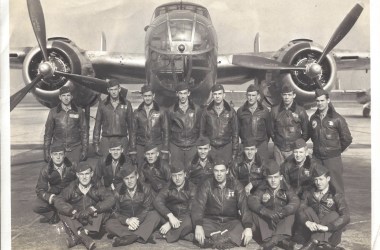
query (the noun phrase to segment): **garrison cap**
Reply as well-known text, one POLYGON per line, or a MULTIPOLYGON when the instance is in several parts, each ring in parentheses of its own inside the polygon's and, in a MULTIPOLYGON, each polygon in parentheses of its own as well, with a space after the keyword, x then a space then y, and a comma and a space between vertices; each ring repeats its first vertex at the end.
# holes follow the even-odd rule
POLYGON ((124 164, 120 166, 120 170, 118 174, 118 175, 120 178, 124 178, 128 176, 134 172, 138 170, 137 169, 136 165, 132 164, 133 163, 129 161, 131 160, 127 160, 127 161, 123 163, 124 164))
POLYGON ((176 159, 176 160, 173 161, 170 167, 170 170, 172 174, 175 173, 179 173, 177 172, 184 171, 185 169, 185 167, 183 162, 176 159))
POLYGON ((223 85, 219 84, 216 84, 212 86, 211 91, 211 92, 220 91, 218 90, 223 90, 224 93, 224 89, 223 85))
POLYGON ((243 144, 245 148, 246 147, 251 147, 255 146, 256 148, 257 144, 257 141, 253 138, 249 138, 245 140, 243 144))
POLYGON ((81 162, 77 165, 76 170, 77 173, 85 171, 88 169, 91 169, 92 171, 92 168, 90 164, 86 162, 81 162))
POLYGON ((211 143, 210 142, 210 141, 208 137, 201 136, 201 138, 200 136, 196 142, 196 146, 204 146, 211 143))
POLYGON ((270 159, 265 162, 266 167, 265 168, 265 172, 266 176, 273 175, 279 172, 280 172, 280 167, 276 161, 271 159, 270 159))
POLYGON ((323 95, 326 95, 327 99, 329 96, 328 92, 322 89, 319 89, 319 88, 315 90, 315 98, 319 97, 323 95))
POLYGON ((187 83, 185 82, 181 82, 177 85, 176 90, 177 92, 185 90, 189 90, 189 87, 187 83))
POLYGON ((328 169, 320 163, 316 161, 313 161, 313 165, 312 176, 314 178, 319 177, 327 173, 328 173, 328 169))
POLYGON ((63 144, 61 143, 53 143, 53 145, 51 145, 50 150, 51 153, 56 152, 66 151, 65 150, 65 148, 63 144))
POLYGON ((287 93, 294 92, 294 88, 289 84, 285 83, 282 87, 281 89, 281 93, 287 93))
POLYGON ((253 84, 249 85, 246 91, 248 94, 248 92, 259 91, 259 87, 258 84, 253 84))
POLYGON ((108 82, 108 88, 110 88, 116 86, 120 86, 120 84, 119 80, 115 79, 110 79, 108 82))
POLYGON ((67 93, 71 93, 71 90, 69 86, 64 86, 62 87, 61 87, 59 91, 59 95, 61 95, 67 93))
POLYGON ((146 152, 158 147, 158 145, 152 142, 147 142, 147 143, 144 148, 144 152, 146 152))
POLYGON ((122 146, 122 143, 120 138, 118 137, 111 137, 109 141, 109 149, 117 147, 122 146))
POLYGON ((300 138, 296 140, 293 145, 293 149, 298 149, 306 147, 307 145, 304 139, 300 138))
POLYGON ((143 93, 151 91, 153 92, 152 86, 147 84, 144 84, 141 88, 141 94, 145 94, 143 93))
POLYGON ((223 165, 227 167, 225 168, 228 168, 228 164, 221 158, 220 157, 216 157, 215 161, 214 159, 214 164, 213 168, 214 167, 218 165, 223 165))

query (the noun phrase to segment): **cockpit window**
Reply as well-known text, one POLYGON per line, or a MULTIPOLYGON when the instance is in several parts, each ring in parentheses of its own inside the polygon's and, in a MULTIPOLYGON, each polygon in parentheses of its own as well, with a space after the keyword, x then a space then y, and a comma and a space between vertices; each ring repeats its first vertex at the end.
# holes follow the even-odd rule
POLYGON ((186 41, 190 42, 192 38, 193 22, 188 20, 172 20, 174 21, 170 21, 170 30, 172 41, 176 42, 179 41, 186 41))
POLYGON ((191 4, 185 3, 170 3, 172 4, 162 5, 156 8, 155 13, 154 19, 161 15, 168 13, 175 10, 187 10, 196 13, 205 17, 208 19, 210 19, 210 17, 207 9, 202 6, 198 5, 191 4))
POLYGON ((170 51, 170 43, 168 35, 168 29, 167 22, 164 22, 162 23, 153 29, 150 42, 150 46, 159 50, 166 51, 170 51))

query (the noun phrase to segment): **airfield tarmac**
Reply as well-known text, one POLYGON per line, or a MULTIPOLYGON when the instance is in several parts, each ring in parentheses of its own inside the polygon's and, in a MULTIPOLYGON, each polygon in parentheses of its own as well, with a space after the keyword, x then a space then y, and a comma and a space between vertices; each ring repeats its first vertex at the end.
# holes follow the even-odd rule
MULTIPOLYGON (((65 236, 61 223, 54 225, 42 224, 38 223, 39 216, 32 211, 32 203, 36 196, 35 187, 40 169, 45 163, 42 159, 42 141, 44 130, 44 126, 48 113, 48 109, 40 105, 30 96, 21 102, 11 114, 11 194, 12 210, 11 215, 12 223, 11 227, 12 233, 12 249, 66 249, 65 236)), ((346 198, 350 209, 351 221, 343 234, 341 246, 347 249, 357 250, 370 249, 371 221, 371 125, 370 119, 362 117, 361 105, 353 101, 335 102, 334 104, 338 112, 346 118, 354 139, 352 145, 343 153, 344 178, 346 193, 346 198)), ((184 240, 174 244, 167 244, 165 240, 158 239, 156 244, 142 244, 136 243, 127 248, 132 249, 199 249, 191 243, 184 240)), ((112 249, 111 242, 105 235, 102 239, 96 241, 97 249, 112 249)), ((251 242, 247 249, 261 249, 257 243, 251 242)), ((90 151, 88 161, 93 164, 96 160, 92 151, 90 151)), ((90 136, 91 138, 94 119, 91 118, 90 127, 90 136)), ((91 108, 92 118, 96 113, 96 108, 91 108)), ((85 249, 84 246, 78 246, 72 249, 85 249)), ((134 109, 139 103, 133 103, 134 109)), ((309 115, 315 110, 308 110, 309 115)), ((240 103, 235 103, 237 107, 240 103)))

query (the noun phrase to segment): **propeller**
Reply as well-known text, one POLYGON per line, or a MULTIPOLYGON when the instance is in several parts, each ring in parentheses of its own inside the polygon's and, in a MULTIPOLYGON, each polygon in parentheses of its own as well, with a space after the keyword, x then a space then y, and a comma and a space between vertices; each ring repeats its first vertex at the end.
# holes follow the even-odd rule
POLYGON ((47 45, 46 38, 46 32, 44 16, 43 11, 41 4, 39 0, 27 0, 27 3, 29 15, 34 32, 35 35, 40 48, 43 54, 44 61, 48 61, 47 45))
POLYGON ((36 78, 30 83, 14 94, 10 97, 10 111, 12 111, 15 107, 36 84, 43 78, 43 76, 42 74, 38 74, 36 78))
POLYGON ((310 77, 319 88, 324 89, 320 81, 320 77, 322 73, 322 68, 320 64, 326 56, 348 33, 356 22, 360 15, 363 9, 362 5, 357 3, 346 16, 335 31, 317 61, 308 63, 305 67, 294 66, 279 62, 273 59, 266 58, 252 55, 234 55, 233 57, 232 64, 254 69, 265 70, 303 70, 308 77, 310 77))

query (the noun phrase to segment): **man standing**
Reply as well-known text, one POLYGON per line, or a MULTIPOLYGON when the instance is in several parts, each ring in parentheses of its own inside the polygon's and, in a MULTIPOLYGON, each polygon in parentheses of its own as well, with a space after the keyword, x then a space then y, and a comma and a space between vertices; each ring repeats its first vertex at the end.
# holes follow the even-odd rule
POLYGON ((292 234, 292 228, 295 217, 295 213, 301 203, 297 195, 282 181, 282 177, 280 174, 280 168, 275 160, 267 160, 266 175, 267 187, 258 189, 254 193, 248 197, 248 207, 254 212, 253 215, 255 225, 260 228, 261 236, 264 242, 263 246, 265 250, 273 249, 277 245, 286 249, 291 249, 294 244, 290 241, 290 237, 292 234))
POLYGON ((54 204, 60 214, 60 218, 68 235, 67 242, 67 246, 70 248, 81 243, 88 249, 92 249, 95 247, 95 243, 89 235, 95 235, 99 233, 101 226, 108 218, 115 201, 113 194, 102 186, 95 183, 92 181, 93 173, 91 166, 84 162, 81 162, 76 169, 78 180, 74 181, 61 192, 61 194, 56 197, 54 204))
POLYGON ((71 162, 65 157, 65 147, 61 144, 53 144, 50 148, 50 155, 51 159, 47 165, 41 169, 36 188, 37 198, 33 206, 33 210, 34 212, 43 216, 40 220, 41 223, 47 223, 54 224, 59 222, 59 218, 55 208, 53 204, 56 196, 60 194, 63 189, 70 184, 70 182, 76 179, 76 175, 73 167, 71 162))
POLYGON ((281 166, 281 173, 284 179, 293 189, 298 196, 301 197, 304 190, 311 188, 313 181, 312 175, 311 175, 315 165, 314 161, 308 154, 308 148, 306 143, 301 137, 295 141, 293 149, 293 155, 287 158, 281 166))
MULTIPOLYGON (((108 89, 107 87, 108 94, 107 98, 101 101, 98 106, 93 134, 93 141, 95 153, 100 156, 104 156, 108 154, 110 140, 113 138, 118 138, 121 140, 124 150, 128 151, 128 136, 132 136, 133 110, 130 102, 120 94, 121 89, 119 80, 111 79, 108 83, 108 89), (100 134, 102 135, 100 139, 100 134)), ((130 138, 130 143, 134 142, 134 140, 130 138)), ((130 145, 131 148, 134 148, 134 145, 130 145)))
POLYGON ((154 95, 151 85, 144 85, 141 87, 141 91, 143 102, 139 106, 134 112, 133 125, 133 134, 132 139, 136 141, 131 143, 137 147, 131 154, 137 152, 137 162, 140 169, 144 161, 144 148, 147 143, 152 143, 158 145, 162 153, 168 155, 169 131, 167 115, 165 111, 160 109, 158 105, 154 100, 154 95))
POLYGON ((280 165, 284 162, 285 159, 293 153, 292 149, 294 142, 299 138, 303 138, 306 142, 308 139, 308 116, 304 108, 298 105, 294 100, 296 95, 292 86, 288 84, 284 84, 281 91, 282 101, 280 104, 272 108, 271 113, 271 122, 273 130, 274 153, 274 157, 277 163, 280 165))
POLYGON ((237 157, 239 144, 238 131, 238 122, 235 110, 224 100, 225 96, 224 87, 220 84, 216 84, 211 88, 213 100, 203 112, 201 120, 201 135, 209 138, 211 143, 211 153, 214 158, 221 158, 227 163, 231 162, 237 157))
POLYGON ((186 179, 186 175, 185 168, 182 162, 178 161, 172 163, 171 172, 171 181, 169 186, 162 188, 154 201, 154 208, 164 217, 166 221, 159 231, 166 239, 168 243, 175 242, 184 237, 193 231, 192 221, 190 216, 191 206, 193 200, 196 192, 197 186, 186 179))
POLYGON ((188 164, 190 162, 196 151, 195 143, 199 136, 200 116, 201 118, 200 108, 189 99, 190 93, 188 86, 184 81, 177 86, 176 93, 178 100, 168 111, 168 116, 170 135, 170 145, 171 161, 176 162, 180 161, 184 164, 188 164))
POLYGON ((244 141, 244 155, 242 161, 234 165, 233 173, 235 177, 239 180, 244 187, 246 194, 248 195, 257 188, 265 183, 264 168, 260 157, 257 153, 257 146, 256 148, 257 142, 252 138, 250 138, 244 141))
POLYGON ((119 190, 119 196, 117 199, 117 206, 118 208, 114 217, 107 221, 106 225, 106 229, 111 236, 114 236, 112 243, 113 247, 123 246, 131 244, 139 240, 144 243, 148 242, 155 243, 150 237, 152 233, 158 225, 160 221, 160 217, 158 213, 152 209, 152 202, 154 198, 154 194, 150 187, 138 181, 139 175, 136 166, 131 164, 126 168, 122 169, 119 174, 123 181, 123 183, 119 190))
POLYGON ((235 179, 228 176, 229 170, 226 163, 222 160, 218 159, 213 168, 213 178, 209 178, 200 186, 195 198, 192 207, 192 219, 195 226, 195 238, 200 245, 205 248, 209 247, 224 248, 243 245, 247 245, 252 238, 252 216, 247 206, 246 196, 242 185, 235 179))
POLYGON ((78 163, 79 161, 83 161, 87 159, 88 143, 88 131, 85 117, 82 109, 76 106, 72 101, 73 96, 70 89, 67 85, 60 88, 59 93, 60 104, 50 110, 45 126, 44 143, 44 158, 47 163, 50 159, 50 145, 53 143, 61 143, 65 146, 66 157, 73 163, 78 163))
POLYGON ((272 137, 271 133, 270 116, 269 110, 265 107, 258 101, 259 95, 259 88, 258 84, 252 84, 247 87, 246 95, 247 101, 237 110, 237 114, 239 125, 239 134, 243 145, 246 140, 253 138, 257 143, 257 151, 261 158, 264 160, 268 159, 268 140, 272 137))
POLYGON ((303 228, 302 232, 306 238, 311 240, 301 249, 307 250, 318 249, 334 250, 343 249, 337 246, 341 241, 341 236, 345 226, 349 223, 350 219, 349 212, 343 193, 337 193, 332 185, 329 184, 330 180, 328 169, 318 163, 312 173, 314 180, 314 186, 312 190, 305 191, 301 199, 301 205, 299 215, 303 228))
POLYGON ((343 166, 341 157, 341 153, 352 143, 352 137, 349 128, 344 118, 336 112, 334 108, 330 102, 329 95, 325 90, 317 89, 315 92, 315 96, 317 104, 317 111, 311 116, 309 126, 309 131, 311 139, 313 142, 313 157, 321 161, 323 165, 327 167, 331 176, 331 184, 335 187, 337 192, 344 193, 343 176, 343 166))
POLYGON ((213 174, 213 169, 214 161, 209 152, 211 151, 210 140, 206 137, 201 137, 196 141, 197 152, 194 156, 189 167, 187 169, 187 175, 190 181, 191 182, 197 185, 203 183, 207 178, 213 174))
POLYGON ((140 171, 142 180, 145 184, 150 185, 153 190, 158 193, 161 189, 169 183, 171 177, 169 164, 167 159, 162 159, 159 155, 160 153, 157 145, 151 144, 147 144, 145 147, 145 157, 146 161, 142 166, 140 171))

